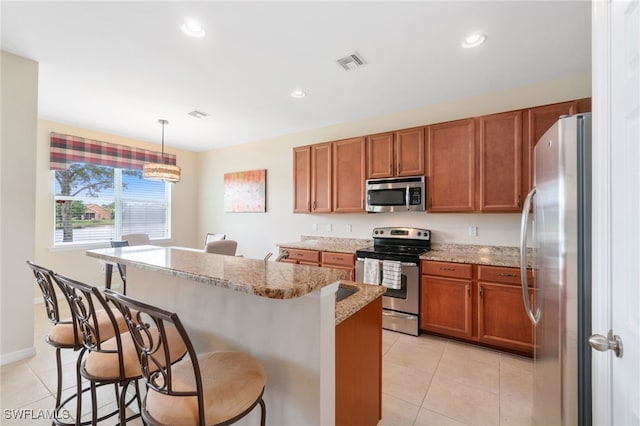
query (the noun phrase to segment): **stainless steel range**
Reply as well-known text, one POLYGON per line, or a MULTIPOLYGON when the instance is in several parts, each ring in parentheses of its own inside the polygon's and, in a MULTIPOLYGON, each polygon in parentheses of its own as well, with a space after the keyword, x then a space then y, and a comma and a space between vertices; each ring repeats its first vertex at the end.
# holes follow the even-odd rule
POLYGON ((384 228, 375 228, 372 233, 374 243, 373 247, 357 250, 356 275, 356 280, 370 284, 387 286, 387 290, 383 296, 383 328, 417 336, 419 332, 420 292, 420 255, 431 249, 431 232, 425 229, 401 227, 388 227, 384 228), (397 274, 393 268, 399 266, 400 272, 395 283, 389 284, 389 280, 385 278, 385 270, 389 274, 397 274))

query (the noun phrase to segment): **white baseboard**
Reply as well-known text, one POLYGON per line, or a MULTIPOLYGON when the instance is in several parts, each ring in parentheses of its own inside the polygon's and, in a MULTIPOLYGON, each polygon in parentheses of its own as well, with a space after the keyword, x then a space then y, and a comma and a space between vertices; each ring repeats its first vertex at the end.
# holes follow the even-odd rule
POLYGON ((0 365, 9 364, 20 360, 35 356, 36 352, 35 346, 31 346, 33 347, 28 348, 18 351, 6 354, 0 354, 0 365))

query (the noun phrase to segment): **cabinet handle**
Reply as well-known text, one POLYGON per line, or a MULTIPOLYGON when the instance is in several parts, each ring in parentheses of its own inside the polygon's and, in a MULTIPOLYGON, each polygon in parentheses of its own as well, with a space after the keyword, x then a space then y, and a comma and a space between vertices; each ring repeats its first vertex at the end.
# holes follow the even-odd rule
POLYGON ((315 212, 316 208, 316 204, 317 206, 316 201, 314 201, 313 204, 312 210, 314 210, 315 212))
POLYGON ((438 268, 442 271, 455 271, 455 268, 443 267, 438 268))
POLYGON ((343 258, 341 257, 335 257, 335 260, 343 260, 343 258))
POLYGON ((397 168, 397 175, 401 174, 400 173, 400 163, 399 161, 397 168))
POLYGON ((507 273, 498 273, 497 275, 501 277, 518 277, 518 275, 517 274, 507 273))
POLYGON ((479 297, 482 298, 483 298, 483 290, 482 286, 480 286, 479 291, 479 297))
POLYGON ((433 208, 432 207, 432 197, 430 197, 429 200, 429 209, 433 208))
POLYGON ((311 202, 309 201, 308 201, 307 205, 308 203, 307 209, 310 213, 311 209, 311 202))
POLYGON ((468 296, 471 296, 471 288, 468 284, 466 287, 468 296))
POLYGON ((517 201, 517 207, 520 208, 521 206, 521 196, 522 195, 518 194, 517 201))

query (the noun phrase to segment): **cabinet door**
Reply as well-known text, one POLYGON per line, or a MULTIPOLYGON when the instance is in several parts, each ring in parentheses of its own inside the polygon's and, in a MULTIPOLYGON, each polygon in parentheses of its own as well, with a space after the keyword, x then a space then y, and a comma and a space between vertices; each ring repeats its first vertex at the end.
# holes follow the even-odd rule
POLYGON ((351 254, 334 252, 322 252, 321 255, 322 266, 325 267, 345 270, 348 274, 347 279, 351 280, 355 280, 355 255, 351 254))
POLYGON ((308 145, 303 147, 296 147, 293 152, 294 186, 294 198, 293 202, 294 206, 294 213, 307 213, 311 211, 311 175, 310 171, 311 167, 311 149, 308 145))
POLYGON ((322 213, 331 212, 332 204, 331 202, 332 198, 331 193, 332 187, 331 183, 332 173, 332 144, 330 143, 311 145, 311 211, 315 213, 322 213))
MULTIPOLYGON (((482 342, 500 346, 504 348, 530 352, 533 352, 533 326, 525 312, 522 299, 522 291, 519 286, 482 282, 478 282, 478 338, 482 342)), ((533 306, 533 290, 530 290, 529 294, 533 306)))
POLYGON ((424 127, 406 129, 395 132, 395 156, 396 176, 421 176, 425 174, 424 159, 424 127))
POLYGON ((525 154, 523 160, 525 167, 524 179, 526 185, 523 193, 526 194, 531 190, 533 183, 533 151, 536 144, 546 131, 558 120, 560 116, 574 114, 578 112, 578 100, 560 103, 531 108, 526 110, 524 120, 525 154))
POLYGON ((521 169, 522 161, 522 111, 514 111, 505 113, 483 116, 478 119, 479 125, 480 177, 480 212, 517 212, 521 210, 522 173, 521 169))
POLYGON ((472 337, 472 281, 466 280, 428 276, 421 276, 421 313, 420 317, 421 329, 454 336, 467 337, 472 337))
POLYGON ((333 212, 364 212, 365 184, 365 137, 360 137, 339 141, 333 142, 333 212))
POLYGON ((394 173, 394 148, 393 140, 394 137, 392 132, 385 133, 367 136, 366 145, 367 171, 367 178, 385 178, 392 177, 394 173))
POLYGON ((474 212, 476 208, 476 159, 475 122, 472 118, 453 122, 432 125, 428 127, 427 153, 428 167, 427 175, 428 187, 428 212, 474 212))

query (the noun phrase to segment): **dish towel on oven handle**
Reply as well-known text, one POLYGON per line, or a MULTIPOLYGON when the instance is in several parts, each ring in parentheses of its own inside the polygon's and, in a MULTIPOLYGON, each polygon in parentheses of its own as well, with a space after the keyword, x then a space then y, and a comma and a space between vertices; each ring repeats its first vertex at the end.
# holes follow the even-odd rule
POLYGON ((365 284, 380 285, 380 260, 371 258, 364 258, 364 276, 363 281, 365 284))
POLYGON ((401 289, 401 261, 395 261, 383 260, 383 273, 382 286, 393 289, 401 289))

